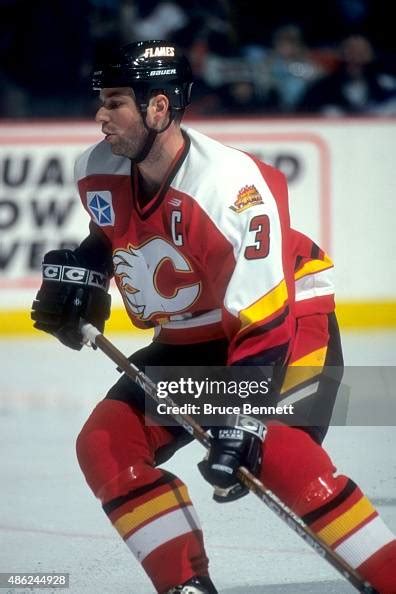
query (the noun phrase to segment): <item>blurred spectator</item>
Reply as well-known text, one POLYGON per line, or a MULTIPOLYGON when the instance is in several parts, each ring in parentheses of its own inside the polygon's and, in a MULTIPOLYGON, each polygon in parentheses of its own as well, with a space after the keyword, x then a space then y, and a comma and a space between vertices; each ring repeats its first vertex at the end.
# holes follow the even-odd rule
POLYGON ((394 4, 388 0, 336 0, 341 16, 343 27, 347 32, 343 37, 360 34, 370 39, 376 50, 382 54, 395 51, 394 16, 394 4))
POLYGON ((274 32, 272 49, 268 53, 262 66, 269 72, 270 84, 278 99, 278 109, 283 112, 291 112, 299 102, 308 85, 319 77, 323 71, 306 45, 304 41, 301 29, 295 25, 290 24, 279 28, 274 32))
POLYGON ((340 46, 341 59, 339 68, 333 73, 320 79, 310 87, 302 98, 299 107, 299 111, 307 113, 320 113, 327 115, 360 114, 365 113, 385 113, 396 112, 394 101, 396 101, 396 78, 390 74, 382 71, 375 60, 374 51, 371 44, 367 38, 357 35, 346 37, 340 46))
POLYGON ((192 45, 197 40, 205 41, 209 50, 219 54, 228 53, 228 49, 231 39, 234 35, 229 16, 228 0, 178 0, 178 5, 182 7, 188 16, 188 22, 184 29, 178 31, 173 37, 177 43, 184 48, 192 45))
POLYGON ((238 55, 224 56, 208 53, 203 72, 203 79, 205 83, 212 91, 216 98, 212 106, 215 113, 226 114, 253 114, 271 112, 276 104, 269 83, 268 74, 263 67, 238 55))
MULTIPOLYGON (((158 39, 171 39, 173 34, 187 25, 188 20, 188 16, 178 3, 173 1, 165 0, 154 1, 144 0, 135 2, 135 18, 132 29, 133 33, 133 40, 158 39)), ((132 39, 127 40, 132 42, 132 39)))
POLYGON ((274 102, 270 94, 263 96, 259 93, 256 87, 252 81, 235 81, 224 85, 218 90, 218 102, 216 106, 216 113, 232 115, 253 115, 269 113, 274 110, 274 102))

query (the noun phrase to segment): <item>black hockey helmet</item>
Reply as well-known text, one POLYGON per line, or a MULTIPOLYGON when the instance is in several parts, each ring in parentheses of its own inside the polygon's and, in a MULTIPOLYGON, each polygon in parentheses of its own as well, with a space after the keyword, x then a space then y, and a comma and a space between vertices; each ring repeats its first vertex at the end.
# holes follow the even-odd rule
POLYGON ((171 109, 177 111, 183 110, 190 102, 192 82, 192 74, 190 65, 187 59, 172 42, 158 40, 133 42, 119 49, 114 57, 105 64, 99 66, 93 75, 93 90, 100 90, 106 87, 131 87, 135 94, 136 99, 142 111, 146 111, 149 100, 155 90, 163 91, 169 98, 171 109))

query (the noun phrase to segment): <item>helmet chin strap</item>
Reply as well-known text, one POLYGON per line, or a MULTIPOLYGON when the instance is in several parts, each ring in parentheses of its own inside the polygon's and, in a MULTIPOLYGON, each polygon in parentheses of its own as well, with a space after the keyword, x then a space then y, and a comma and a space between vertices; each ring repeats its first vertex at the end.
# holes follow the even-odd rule
POLYGON ((158 134, 165 132, 170 126, 174 118, 174 114, 172 108, 169 108, 169 121, 163 129, 158 131, 154 129, 149 127, 146 120, 146 112, 141 111, 141 115, 144 126, 148 132, 146 139, 140 151, 132 161, 137 164, 140 163, 146 159, 153 145, 158 134))
POLYGON ((153 145, 158 133, 156 130, 147 128, 147 126, 145 126, 148 131, 145 141, 142 147, 136 156, 132 161, 137 164, 145 160, 149 153, 153 145))

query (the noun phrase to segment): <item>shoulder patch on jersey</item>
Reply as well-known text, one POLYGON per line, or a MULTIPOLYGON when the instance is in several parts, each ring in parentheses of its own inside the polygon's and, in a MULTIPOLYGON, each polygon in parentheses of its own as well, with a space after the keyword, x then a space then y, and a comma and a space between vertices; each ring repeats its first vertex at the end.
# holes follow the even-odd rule
POLYGON ((114 224, 115 216, 112 201, 112 195, 110 191, 104 190, 99 191, 91 191, 87 192, 87 206, 95 222, 100 226, 113 226, 114 224))
POLYGON ((238 213, 242 212, 251 207, 259 204, 263 204, 263 200, 260 194, 254 185, 246 185, 239 191, 236 199, 234 203, 230 208, 232 210, 238 213))

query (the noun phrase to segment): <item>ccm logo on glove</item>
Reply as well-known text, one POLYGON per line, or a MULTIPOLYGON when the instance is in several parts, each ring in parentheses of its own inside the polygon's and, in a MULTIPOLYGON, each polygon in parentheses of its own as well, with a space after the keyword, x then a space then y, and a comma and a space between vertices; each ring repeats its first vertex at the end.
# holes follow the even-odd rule
POLYGON ((43 279, 48 281, 67 282, 100 288, 106 291, 109 285, 109 281, 107 276, 96 271, 93 271, 83 268, 50 264, 43 264, 43 279))

